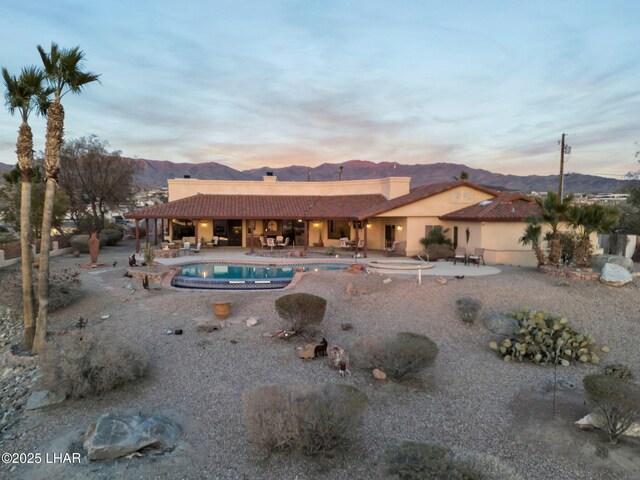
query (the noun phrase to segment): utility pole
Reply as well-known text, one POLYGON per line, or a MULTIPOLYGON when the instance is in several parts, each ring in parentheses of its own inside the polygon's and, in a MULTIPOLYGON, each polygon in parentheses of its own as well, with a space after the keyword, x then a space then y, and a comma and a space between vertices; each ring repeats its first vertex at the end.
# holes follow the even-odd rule
POLYGON ((565 143, 565 138, 566 134, 562 132, 561 143, 560 168, 558 191, 559 200, 562 200, 563 196, 563 185, 564 165, 565 143))

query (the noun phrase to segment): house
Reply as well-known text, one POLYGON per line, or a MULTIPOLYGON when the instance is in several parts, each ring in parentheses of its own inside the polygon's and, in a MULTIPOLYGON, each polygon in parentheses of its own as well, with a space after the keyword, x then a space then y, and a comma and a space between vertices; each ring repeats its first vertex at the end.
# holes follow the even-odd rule
POLYGON ((124 217, 135 220, 161 221, 160 227, 171 239, 204 240, 208 243, 214 236, 220 238, 220 244, 247 248, 259 245, 258 238, 281 235, 297 246, 340 246, 340 238, 346 237, 353 241, 364 240, 363 254, 369 249, 382 249, 397 241, 398 251, 408 256, 416 255, 424 249, 419 241, 433 226, 440 225, 448 228, 454 244, 472 251, 476 247, 485 248, 485 258, 490 262, 535 265, 535 258, 531 250, 517 243, 525 227, 524 217, 536 212, 537 206, 533 200, 520 194, 507 194, 464 180, 427 185, 411 189, 409 177, 323 182, 282 182, 269 173, 260 181, 201 180, 189 178, 168 180, 168 203, 152 206, 127 213, 124 217))

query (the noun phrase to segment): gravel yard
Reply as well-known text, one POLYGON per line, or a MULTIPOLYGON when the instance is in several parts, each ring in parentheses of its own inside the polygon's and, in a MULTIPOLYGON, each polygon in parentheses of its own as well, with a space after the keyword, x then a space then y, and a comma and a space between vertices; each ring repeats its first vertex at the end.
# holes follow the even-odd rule
MULTIPOLYGON (((559 286, 560 280, 527 268, 503 267, 500 275, 452 279, 440 286, 433 277, 423 278, 423 285, 417 285, 415 277, 323 271, 307 274, 287 292, 310 292, 329 300, 322 333, 331 344, 347 346, 360 335, 410 331, 428 335, 441 349, 435 365, 427 369, 420 384, 411 387, 375 381, 370 373, 351 368, 353 375, 343 379, 321 359, 301 361, 294 348, 305 343, 301 338, 284 341, 262 335, 286 327, 276 315, 274 302, 283 292, 240 292, 143 290, 139 280, 124 278, 126 256, 133 247, 128 241, 125 246, 105 248, 99 257, 108 267, 90 272, 80 268, 84 297, 52 315, 50 331, 72 328, 81 316, 89 321, 87 328, 146 346, 151 356, 148 378, 97 397, 71 401, 25 414, 2 445, 5 452, 58 452, 104 412, 164 414, 177 421, 183 428, 180 446, 171 454, 69 465, 1 466, 0 478, 49 478, 320 479, 374 479, 379 459, 386 445, 406 440, 437 442, 497 456, 528 479, 640 479, 640 445, 626 440, 612 448, 595 432, 579 432, 571 423, 587 412, 580 389, 582 376, 602 370, 597 366, 577 365, 559 369, 558 374, 577 383, 578 389, 558 392, 555 419, 548 384, 553 381, 553 367, 504 363, 486 345, 495 338, 479 321, 469 327, 458 318, 454 302, 464 295, 482 300, 482 312, 507 311, 524 306, 566 316, 578 330, 594 335, 599 345, 609 345, 611 352, 603 355, 603 363, 622 362, 640 375, 640 295, 636 285, 615 289, 596 282, 571 282, 569 286, 559 286), (246 442, 242 417, 242 392, 270 383, 315 383, 342 382, 360 387, 371 399, 362 428, 354 437, 352 447, 329 458, 307 460, 296 455, 278 454, 266 458, 246 442), (243 322, 211 333, 196 332, 195 320, 212 317, 210 302, 224 300, 232 302, 231 320, 259 317, 259 325, 249 328, 243 322), (183 336, 164 334, 165 328, 183 328, 183 336), (342 331, 341 323, 351 322, 354 330, 342 331), (355 294, 346 294, 348 282, 355 286, 355 294)), ((64 256, 51 259, 54 265, 75 268, 80 259, 64 256)), ((0 270, 0 278, 12 272, 0 270)))

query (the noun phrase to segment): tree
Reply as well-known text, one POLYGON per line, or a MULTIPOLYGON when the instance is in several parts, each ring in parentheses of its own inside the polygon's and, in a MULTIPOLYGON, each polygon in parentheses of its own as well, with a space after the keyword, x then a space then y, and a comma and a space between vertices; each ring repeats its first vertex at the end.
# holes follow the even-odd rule
POLYGON ((543 252, 540 246, 540 239, 542 230, 542 226, 540 223, 538 218, 531 217, 527 219, 527 226, 522 237, 520 237, 519 242, 526 246, 530 245, 534 251, 538 262, 538 266, 545 265, 547 261, 543 252))
POLYGON ((575 260, 576 266, 583 267, 589 265, 592 253, 592 246, 590 236, 594 233, 608 233, 615 227, 619 219, 620 215, 619 211, 613 208, 597 204, 571 206, 568 211, 566 217, 568 222, 576 232, 579 238, 576 250, 576 256, 575 260))
POLYGON ((565 220, 566 214, 573 200, 573 193, 564 198, 560 198, 558 194, 554 192, 548 192, 545 198, 535 198, 538 204, 541 212, 540 219, 541 223, 548 226, 550 230, 549 234, 549 241, 550 249, 548 259, 549 263, 555 265, 559 264, 561 257, 561 247, 559 235, 559 227, 561 222, 565 220))
MULTIPOLYGON (((5 182, 0 188, 0 213, 4 221, 16 231, 22 232, 24 228, 30 228, 30 238, 35 239, 40 238, 40 233, 44 204, 45 184, 41 166, 36 159, 32 166, 31 177, 30 220, 27 227, 20 217, 22 205, 21 188, 20 189, 21 175, 18 165, 12 170, 3 174, 5 182)), ((65 216, 68 210, 69 202, 65 192, 61 190, 56 190, 52 221, 52 227, 60 229, 65 216)))
POLYGON ((132 162, 123 159, 118 151, 109 152, 107 148, 109 145, 107 141, 102 141, 96 136, 91 136, 65 142, 61 150, 60 159, 61 163, 60 186, 67 194, 70 200, 72 209, 72 216, 79 227, 91 223, 93 229, 100 230, 104 228, 106 213, 122 204, 132 203, 136 192, 135 175, 139 168, 132 162))
POLYGON ((52 92, 44 87, 44 72, 36 66, 23 68, 19 76, 10 75, 6 68, 2 67, 2 74, 5 85, 5 104, 11 115, 18 112, 21 118, 21 124, 19 128, 16 150, 21 181, 20 221, 19 229, 20 233, 24 335, 23 340, 23 348, 28 351, 32 349, 35 333, 34 300, 32 280, 31 233, 30 225, 32 188, 33 134, 28 122, 31 112, 44 116, 48 105, 48 96, 52 92))
POLYGON ((468 180, 469 178, 469 174, 468 172, 463 170, 460 174, 460 180, 468 180))
POLYGON ((44 66, 45 78, 52 90, 53 100, 47 111, 47 122, 44 164, 46 183, 41 241, 40 263, 38 281, 38 295, 39 303, 34 350, 39 353, 45 345, 48 313, 49 267, 50 233, 53 211, 53 207, 60 166, 59 156, 63 140, 64 118, 64 109, 61 102, 62 97, 69 92, 79 94, 86 85, 98 80, 99 75, 83 71, 84 54, 78 46, 71 49, 61 49, 52 41, 50 51, 46 52, 39 44, 37 48, 44 66))

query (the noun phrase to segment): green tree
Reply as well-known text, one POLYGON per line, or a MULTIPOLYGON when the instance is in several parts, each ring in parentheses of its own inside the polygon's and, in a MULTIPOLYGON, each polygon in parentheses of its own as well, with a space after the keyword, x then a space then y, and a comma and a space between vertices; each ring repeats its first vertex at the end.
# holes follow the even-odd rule
POLYGON ((576 256, 575 260, 576 266, 588 266, 592 255, 592 246, 590 236, 594 233, 609 233, 617 224, 621 213, 617 209, 597 204, 590 204, 588 205, 575 205, 570 207, 567 213, 566 218, 568 222, 576 232, 578 236, 578 244, 576 250, 576 256))
POLYGON ((549 263, 555 265, 560 264, 561 254, 561 247, 559 235, 559 231, 560 223, 564 221, 569 208, 573 200, 573 193, 564 198, 560 198, 558 194, 554 192, 548 192, 544 198, 535 198, 540 208, 540 223, 549 227, 549 232, 548 236, 550 249, 548 259, 549 263))
POLYGON ((97 136, 93 135, 65 142, 61 150, 60 157, 61 166, 60 177, 60 185, 70 199, 72 211, 72 215, 77 226, 91 224, 93 229, 102 230, 105 224, 105 214, 123 204, 130 204, 134 201, 137 188, 135 182, 135 175, 138 169, 135 163, 121 157, 120 152, 108 150, 109 142, 100 140, 97 136))
POLYGON ((532 245, 531 246, 535 253, 537 260, 538 266, 545 265, 547 261, 540 245, 540 241, 542 229, 542 225, 540 223, 538 218, 532 217, 527 218, 527 226, 522 237, 520 237, 519 242, 526 246, 532 245))
POLYGON ((468 180, 469 178, 469 174, 468 172, 463 170, 460 174, 460 180, 468 180))
POLYGON ((48 53, 39 45, 37 46, 44 68, 45 78, 52 90, 53 100, 47 111, 47 122, 44 167, 46 182, 42 228, 40 262, 38 281, 38 293, 39 305, 34 346, 35 352, 40 352, 46 341, 46 335, 48 315, 49 266, 50 233, 53 214, 53 209, 60 165, 60 149, 63 142, 64 120, 64 109, 61 102, 63 96, 70 92, 79 95, 85 86, 98 80, 98 75, 83 70, 84 54, 78 46, 71 49, 60 49, 56 43, 52 42, 48 53))
MULTIPOLYGON (((5 182, 0 188, 0 214, 6 223, 18 232, 22 232, 26 225, 21 219, 22 200, 20 184, 21 180, 20 168, 16 165, 14 169, 3 174, 5 182)), ((34 239, 40 238, 40 232, 44 207, 45 184, 40 163, 35 162, 32 166, 31 177, 30 218, 28 225, 30 229, 30 237, 34 239)), ((68 210, 69 201, 64 191, 56 190, 52 222, 52 227, 60 229, 68 210)))
POLYGON ((19 113, 21 120, 16 147, 21 184, 20 193, 21 198, 18 230, 20 230, 22 283, 23 317, 24 329, 23 348, 28 351, 32 349, 35 333, 34 300, 32 280, 31 229, 30 225, 32 189, 33 136, 31 128, 28 122, 31 113, 45 116, 48 105, 48 96, 51 92, 44 88, 44 74, 41 69, 34 66, 23 68, 19 76, 11 75, 5 67, 1 68, 5 86, 5 103, 10 114, 19 113))

